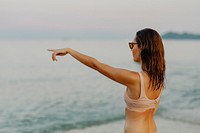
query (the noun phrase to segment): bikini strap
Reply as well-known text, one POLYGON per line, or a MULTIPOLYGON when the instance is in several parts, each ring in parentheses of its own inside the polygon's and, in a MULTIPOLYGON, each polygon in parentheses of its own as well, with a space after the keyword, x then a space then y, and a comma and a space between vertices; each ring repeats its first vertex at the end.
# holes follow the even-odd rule
POLYGON ((139 73, 140 81, 140 87, 141 85, 140 91, 141 89, 140 93, 140 97, 146 97, 144 84, 144 80, 143 76, 141 72, 137 72, 139 73))
MULTIPOLYGON (((144 84, 144 78, 141 72, 138 72, 140 77, 140 86, 141 86, 140 90, 141 88, 140 97, 144 97, 148 99, 148 97, 146 96, 144 84)), ((162 94, 163 89, 162 89, 159 95, 155 100, 159 100, 162 94)))

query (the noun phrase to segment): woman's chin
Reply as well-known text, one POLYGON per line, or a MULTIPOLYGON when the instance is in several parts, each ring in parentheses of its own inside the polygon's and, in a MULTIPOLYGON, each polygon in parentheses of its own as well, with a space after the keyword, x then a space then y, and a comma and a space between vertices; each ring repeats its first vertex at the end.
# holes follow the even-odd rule
POLYGON ((140 60, 136 59, 132 59, 135 61, 133 62, 140 63, 140 60))

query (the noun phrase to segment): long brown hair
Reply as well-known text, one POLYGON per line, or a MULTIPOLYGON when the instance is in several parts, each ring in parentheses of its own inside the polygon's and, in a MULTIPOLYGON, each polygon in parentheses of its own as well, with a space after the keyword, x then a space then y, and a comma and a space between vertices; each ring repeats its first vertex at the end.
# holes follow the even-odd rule
POLYGON ((136 33, 136 41, 138 44, 138 46, 141 50, 142 69, 144 71, 149 75, 150 81, 150 85, 153 89, 154 90, 158 90, 163 87, 164 87, 165 83, 164 84, 165 78, 165 68, 166 70, 164 55, 164 48, 163 43, 161 37, 158 32, 152 29, 148 28, 141 30, 136 33))

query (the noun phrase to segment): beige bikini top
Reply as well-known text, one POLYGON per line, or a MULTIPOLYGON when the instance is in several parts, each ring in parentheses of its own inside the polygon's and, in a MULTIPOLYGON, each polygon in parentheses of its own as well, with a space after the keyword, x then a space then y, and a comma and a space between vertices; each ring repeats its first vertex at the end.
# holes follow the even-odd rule
POLYGON ((139 99, 135 100, 136 99, 132 99, 128 96, 127 91, 128 87, 126 90, 124 95, 124 99, 126 104, 126 108, 132 111, 141 112, 143 112, 149 109, 153 109, 151 108, 155 109, 156 108, 156 104, 160 101, 160 95, 161 97, 162 91, 159 96, 159 97, 155 98, 157 99, 152 100, 147 97, 145 93, 144 83, 144 79, 142 74, 140 73, 142 72, 139 72, 141 87, 140 95, 139 99))

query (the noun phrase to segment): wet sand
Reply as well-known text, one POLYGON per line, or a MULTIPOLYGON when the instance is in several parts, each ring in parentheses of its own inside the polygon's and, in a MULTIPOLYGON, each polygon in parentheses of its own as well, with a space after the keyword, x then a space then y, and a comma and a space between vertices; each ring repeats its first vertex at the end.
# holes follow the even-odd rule
MULTIPOLYGON (((156 117, 155 120, 156 120, 158 133, 199 133, 200 129, 200 125, 197 125, 183 122, 170 120, 158 117, 156 117)), ((64 133, 123 133, 124 123, 125 123, 124 120, 120 120, 122 121, 117 121, 115 122, 102 125, 89 127, 84 129, 80 129, 72 130, 64 133)))

